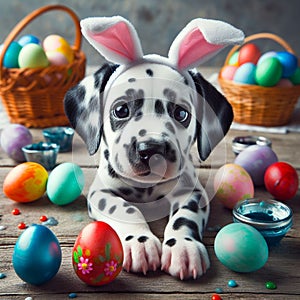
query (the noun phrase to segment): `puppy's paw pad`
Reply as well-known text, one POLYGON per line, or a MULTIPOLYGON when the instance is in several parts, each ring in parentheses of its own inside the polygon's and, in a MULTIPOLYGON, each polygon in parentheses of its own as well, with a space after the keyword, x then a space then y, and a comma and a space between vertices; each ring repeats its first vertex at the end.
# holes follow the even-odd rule
POLYGON ((155 271, 160 267, 161 245, 160 241, 156 236, 152 235, 144 235, 136 236, 130 235, 126 237, 124 243, 123 241, 124 257, 123 267, 126 271, 137 272, 141 272, 145 274, 150 270, 155 271))
POLYGON ((210 265, 207 251, 204 245, 201 243, 188 237, 186 238, 176 240, 175 238, 168 239, 163 243, 162 252, 161 265, 162 265, 161 269, 175 277, 177 277, 182 280, 191 278, 195 279, 202 275, 206 272, 210 265))

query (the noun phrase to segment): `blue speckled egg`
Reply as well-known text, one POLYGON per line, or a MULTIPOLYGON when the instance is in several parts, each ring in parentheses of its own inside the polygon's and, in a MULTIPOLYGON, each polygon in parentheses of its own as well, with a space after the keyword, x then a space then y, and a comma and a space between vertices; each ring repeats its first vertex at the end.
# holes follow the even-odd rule
POLYGON ((214 247, 215 253, 220 262, 232 271, 244 273, 256 271, 264 266, 268 259, 268 255, 269 253, 267 244, 264 238, 259 231, 250 225, 239 223, 233 223, 227 225, 220 230, 215 238, 214 247))
POLYGON ((35 285, 40 285, 48 281, 55 276, 59 269, 61 264, 62 255, 60 245, 54 233, 48 228, 42 225, 33 224, 26 229, 19 237, 15 245, 12 260, 14 269, 17 275, 25 282, 35 285))
POLYGON ((256 66, 252 63, 246 63, 237 68, 233 77, 233 81, 238 83, 247 84, 256 84, 255 77, 256 66))

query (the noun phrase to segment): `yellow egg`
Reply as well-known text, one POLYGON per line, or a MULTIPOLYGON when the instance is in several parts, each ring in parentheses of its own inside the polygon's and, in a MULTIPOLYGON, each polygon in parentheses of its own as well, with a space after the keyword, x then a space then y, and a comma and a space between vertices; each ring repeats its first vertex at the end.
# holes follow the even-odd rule
POLYGON ((25 162, 13 168, 7 175, 4 181, 3 186, 3 191, 6 196, 15 201, 20 202, 31 202, 40 198, 45 193, 48 174, 45 168, 41 165, 37 163, 33 162, 25 162))

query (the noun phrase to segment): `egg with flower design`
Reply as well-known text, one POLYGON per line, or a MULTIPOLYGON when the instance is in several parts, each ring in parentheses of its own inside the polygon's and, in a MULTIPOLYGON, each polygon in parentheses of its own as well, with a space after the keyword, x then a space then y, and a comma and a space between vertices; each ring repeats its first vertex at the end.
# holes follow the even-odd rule
POLYGON ((107 284, 113 281, 119 274, 122 269, 123 259, 123 248, 119 237, 111 226, 104 222, 98 221, 94 221, 83 228, 75 242, 72 253, 72 261, 75 272, 80 279, 88 285, 99 286, 107 284))

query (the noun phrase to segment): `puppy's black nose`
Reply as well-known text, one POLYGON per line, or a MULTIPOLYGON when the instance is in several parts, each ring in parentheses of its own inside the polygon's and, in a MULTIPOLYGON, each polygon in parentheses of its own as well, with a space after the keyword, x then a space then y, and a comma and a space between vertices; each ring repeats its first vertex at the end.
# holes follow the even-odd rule
POLYGON ((167 147, 165 143, 161 143, 154 141, 147 141, 143 142, 139 142, 136 147, 137 153, 141 161, 145 163, 148 163, 151 157, 154 158, 160 156, 165 157, 166 155, 167 147))

